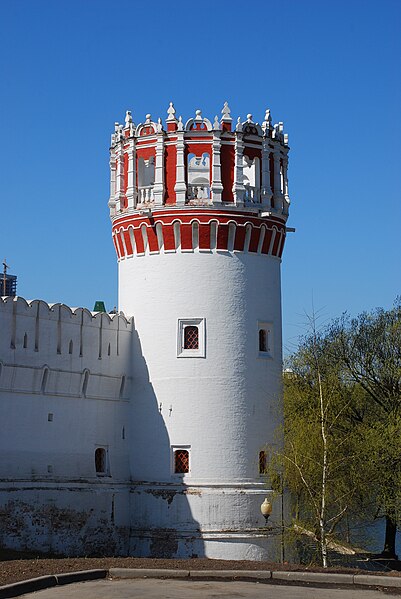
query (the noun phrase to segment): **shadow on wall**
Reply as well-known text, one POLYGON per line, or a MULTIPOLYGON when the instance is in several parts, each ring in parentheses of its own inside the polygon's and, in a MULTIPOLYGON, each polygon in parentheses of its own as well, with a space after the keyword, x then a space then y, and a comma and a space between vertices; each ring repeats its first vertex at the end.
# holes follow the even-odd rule
POLYGON ((132 443, 130 449, 130 460, 132 483, 130 506, 131 524, 130 555, 166 558, 205 557, 205 552, 198 522, 193 518, 188 500, 188 487, 183 481, 183 477, 174 473, 173 449, 164 419, 163 406, 157 398, 152 384, 149 379, 149 372, 142 351, 138 333, 133 329, 132 340, 133 380, 130 425, 132 443))

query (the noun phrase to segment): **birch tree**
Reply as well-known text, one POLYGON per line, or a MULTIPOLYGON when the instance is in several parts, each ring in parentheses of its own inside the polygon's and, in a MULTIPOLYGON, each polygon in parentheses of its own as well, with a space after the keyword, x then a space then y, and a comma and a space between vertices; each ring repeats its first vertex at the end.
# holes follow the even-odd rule
POLYGON ((311 334, 303 339, 294 355, 288 360, 286 373, 284 377, 285 398, 284 451, 278 458, 283 469, 284 483, 295 499, 294 517, 299 528, 313 532, 319 547, 322 566, 327 567, 328 563, 327 545, 339 524, 351 508, 359 501, 363 479, 360 468, 362 455, 355 424, 359 410, 363 404, 360 387, 353 385, 345 385, 341 372, 336 362, 331 359, 331 344, 327 337, 316 330, 315 321, 311 318, 311 334))

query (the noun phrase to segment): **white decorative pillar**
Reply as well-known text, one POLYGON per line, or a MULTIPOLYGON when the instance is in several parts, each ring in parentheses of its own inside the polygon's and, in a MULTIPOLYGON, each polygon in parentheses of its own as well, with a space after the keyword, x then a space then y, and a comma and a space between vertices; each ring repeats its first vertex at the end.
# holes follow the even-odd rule
POLYGON ((214 205, 221 204, 222 200, 222 196, 223 186, 221 180, 221 160, 220 156, 221 144, 220 138, 221 132, 219 129, 219 124, 216 115, 214 126, 216 130, 213 131, 212 154, 212 174, 211 197, 212 201, 214 205))
POLYGON ((234 177, 233 192, 235 205, 240 206, 244 206, 244 197, 245 189, 243 183, 243 153, 244 147, 242 130, 242 126, 238 118, 238 123, 236 127, 235 136, 235 154, 234 177))
POLYGON ((164 135, 162 132, 157 134, 156 139, 156 147, 155 170, 154 197, 155 205, 163 205, 164 199, 164 135))
POLYGON ((115 213, 116 207, 115 197, 116 185, 116 159, 115 150, 112 148, 110 152, 110 195, 108 205, 110 210, 110 214, 112 217, 115 213))
POLYGON ((116 159, 117 163, 116 174, 115 197, 116 209, 117 213, 121 208, 122 201, 124 194, 124 155, 122 151, 122 144, 123 143, 119 142, 116 152, 116 159))
POLYGON ((176 195, 176 205, 185 205, 187 192, 187 188, 185 178, 185 168, 184 155, 185 147, 183 126, 182 122, 182 118, 180 116, 179 120, 177 134, 176 150, 177 154, 176 173, 176 182, 174 188, 176 195))
POLYGON ((283 206, 283 202, 281 186, 281 182, 280 153, 278 149, 279 148, 275 148, 273 155, 274 163, 274 188, 273 192, 274 204, 275 209, 279 212, 282 212, 283 206))
POLYGON ((269 142, 268 138, 264 137, 262 143, 262 180, 261 201, 262 205, 267 208, 271 208, 272 189, 270 183, 270 151, 269 142))
POLYGON ((128 208, 135 208, 137 201, 136 174, 136 153, 135 142, 132 138, 129 143, 129 147, 127 151, 128 157, 128 178, 126 194, 128 206, 128 208))
POLYGON ((283 190, 284 198, 283 213, 287 215, 288 215, 289 211, 290 200, 288 186, 288 156, 286 155, 282 157, 283 173, 283 190))

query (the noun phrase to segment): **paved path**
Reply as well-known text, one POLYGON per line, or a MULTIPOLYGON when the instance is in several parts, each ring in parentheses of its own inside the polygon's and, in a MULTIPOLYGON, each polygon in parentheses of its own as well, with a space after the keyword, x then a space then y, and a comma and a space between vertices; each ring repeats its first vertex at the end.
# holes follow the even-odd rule
POLYGON ((213 581, 194 581, 147 579, 129 580, 102 580, 74 584, 62 586, 24 595, 23 599, 188 599, 217 599, 222 598, 239 599, 243 598, 256 599, 274 599, 278 597, 282 599, 384 599, 385 595, 381 591, 326 588, 317 588, 277 585, 252 582, 230 581, 223 582, 213 581))

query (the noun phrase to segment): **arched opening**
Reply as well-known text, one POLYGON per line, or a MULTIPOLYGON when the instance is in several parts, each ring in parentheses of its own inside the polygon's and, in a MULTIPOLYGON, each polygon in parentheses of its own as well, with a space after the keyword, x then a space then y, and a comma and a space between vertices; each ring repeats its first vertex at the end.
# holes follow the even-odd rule
POLYGON ((28 338, 27 333, 25 333, 23 339, 23 348, 26 349, 28 345, 28 338))
POLYGON ((259 452, 259 474, 262 475, 266 474, 267 472, 267 458, 266 451, 263 450, 259 452))
POLYGON ((210 199, 210 157, 209 153, 203 153, 199 158, 192 153, 189 153, 187 160, 187 169, 188 191, 188 201, 198 201, 201 203, 206 200, 210 199))
POLYGON ((153 156, 146 160, 143 158, 138 158, 138 164, 137 162, 138 172, 138 199, 139 203, 145 203, 150 202, 154 200, 153 190, 155 178, 155 167, 154 158, 153 156))
POLYGON ((70 340, 69 345, 68 353, 71 355, 73 352, 73 342, 74 341, 70 340))
POLYGON ((106 474, 106 450, 103 448, 97 448, 95 451, 95 464, 96 474, 99 475, 106 474))
POLYGON ((258 157, 256 157, 252 160, 245 155, 244 154, 243 161, 243 183, 245 188, 244 201, 250 203, 255 203, 260 202, 260 161, 258 157))
POLYGON ((189 451, 182 449, 178 449, 174 451, 174 473, 179 474, 189 473, 189 451))

